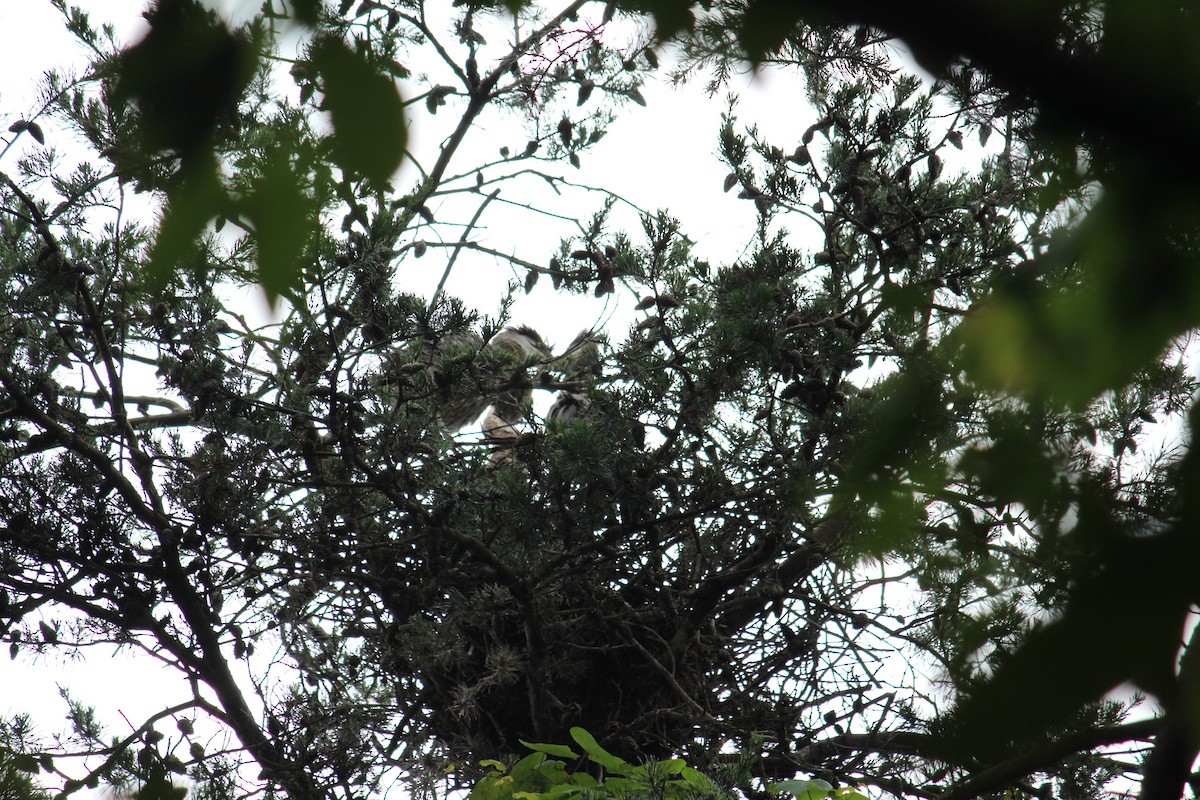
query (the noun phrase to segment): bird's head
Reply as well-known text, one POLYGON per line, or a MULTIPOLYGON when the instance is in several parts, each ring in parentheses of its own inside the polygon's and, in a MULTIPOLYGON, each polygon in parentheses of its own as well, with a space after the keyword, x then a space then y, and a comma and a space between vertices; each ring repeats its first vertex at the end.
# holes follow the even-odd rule
POLYGON ((550 348, 536 331, 526 325, 516 327, 507 327, 494 336, 488 345, 506 349, 522 358, 530 360, 549 358, 551 354, 550 348))
POLYGON ((585 329, 579 333, 561 354, 554 359, 556 369, 568 377, 578 379, 589 374, 598 373, 602 358, 601 349, 606 343, 606 338, 603 334, 591 329, 585 329))

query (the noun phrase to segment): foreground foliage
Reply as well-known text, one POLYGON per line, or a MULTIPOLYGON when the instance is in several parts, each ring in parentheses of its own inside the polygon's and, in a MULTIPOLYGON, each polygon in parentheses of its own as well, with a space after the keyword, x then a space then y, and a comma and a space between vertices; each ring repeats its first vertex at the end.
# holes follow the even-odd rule
MULTIPOLYGON (((576 2, 545 10, 390 3, 273 6, 236 31, 193 2, 160 2, 145 41, 121 55, 80 13, 63 7, 66 23, 98 54, 94 71, 76 80, 50 76, 45 109, 15 121, 6 150, 23 156, 2 183, 0 363, 0 613, 14 657, 116 645, 140 650, 180 673, 180 696, 115 740, 85 706, 70 703, 70 729, 54 740, 22 739, 20 753, 68 792, 109 780, 161 790, 186 773, 214 798, 281 791, 297 798, 368 797, 406 776, 416 792, 435 792, 449 763, 484 764, 455 777, 484 800, 579 793, 716 792, 700 774, 725 775, 720 792, 871 793, 960 799, 1001 793, 1098 797, 1145 771, 1148 796, 1177 796, 1191 768, 1191 650, 1175 665, 1191 603, 1193 454, 1144 452, 1154 424, 1180 421, 1195 392, 1178 337, 1194 324, 1184 309, 1134 341, 1125 323, 1151 315, 1170 279, 1137 283, 1131 314, 1091 346, 1079 334, 1108 312, 1124 265, 1098 251, 1129 209, 1127 157, 1098 122, 1073 141, 1045 133, 1054 101, 954 61, 934 86, 900 73, 887 54, 888 30, 787 21, 784 39, 739 52, 724 33, 753 30, 755 6, 711 6, 681 43, 682 65, 709 64, 716 83, 737 58, 770 56, 807 76, 813 124, 776 143, 729 115, 714 138, 727 179, 759 226, 743 257, 718 267, 695 256, 686 221, 646 212, 632 229, 608 202, 570 228, 556 253, 485 236, 483 221, 505 203, 548 221, 557 211, 530 201, 529 179, 563 190, 621 103, 644 103, 640 84, 659 62, 649 34, 616 9, 576 2), (639 314, 588 357, 510 329, 511 296, 484 318, 444 289, 451 270, 509 269, 530 290, 614 298, 639 314), (452 115, 444 142, 405 186, 392 174, 404 145, 404 110, 431 125, 452 115), (462 143, 503 112, 524 124, 525 140, 475 162, 462 143), (447 411, 479 397, 521 412, 474 435, 446 430, 447 411), (238 291, 259 283, 281 304, 278 322, 258 325, 241 313, 238 291), (1130 679, 1166 709, 1131 722, 1137 695, 1104 701, 1105 692, 1130 679), (155 228, 132 222, 124 208, 141 192, 165 204, 155 228), (560 769, 561 758, 569 736, 610 776, 560 769), (46 139, 72 132, 90 147, 81 165, 67 164, 46 139), (211 81, 200 128, 174 90, 211 81), (533 395, 572 399, 572 416, 535 412, 533 395), (442 277, 431 294, 403 287, 418 266, 442 277), (273 50, 298 29, 305 43, 290 61, 273 50), (520 334, 531 348, 498 346, 520 334)), ((1189 265, 1193 221, 1170 192, 1155 207, 1156 269, 1189 265)), ((1082 53, 1107 41, 1066 11, 1054 18, 1082 53)))
MULTIPOLYGON (((573 727, 569 733, 580 753, 568 745, 522 742, 523 746, 533 752, 509 765, 493 760, 483 762, 488 772, 471 790, 471 800, 546 800, 583 795, 595 797, 641 797, 653 800, 714 800, 730 796, 729 790, 706 775, 687 765, 683 759, 666 759, 634 765, 608 752, 585 730, 573 727)), ((788 795, 799 800, 821 800, 831 796, 848 800, 864 800, 864 796, 847 786, 837 790, 826 781, 789 779, 765 786, 768 796, 788 795)), ((750 765, 745 761, 727 765, 724 771, 728 777, 739 770, 743 775, 729 782, 732 786, 741 783, 749 773, 750 765)))

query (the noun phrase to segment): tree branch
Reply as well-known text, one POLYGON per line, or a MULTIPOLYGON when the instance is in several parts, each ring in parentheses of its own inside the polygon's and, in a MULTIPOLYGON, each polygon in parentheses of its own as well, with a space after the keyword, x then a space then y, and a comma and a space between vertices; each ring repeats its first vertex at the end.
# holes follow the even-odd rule
MULTIPOLYGON (((1147 741, 1163 729, 1163 719, 1155 718, 1120 725, 1077 732, 1063 736, 1039 749, 1021 753, 1009 760, 975 773, 943 794, 938 800, 967 800, 1002 789, 1032 773, 1048 769, 1071 755, 1101 747, 1131 741, 1147 741)), ((1178 798, 1178 792, 1172 799, 1178 798)))

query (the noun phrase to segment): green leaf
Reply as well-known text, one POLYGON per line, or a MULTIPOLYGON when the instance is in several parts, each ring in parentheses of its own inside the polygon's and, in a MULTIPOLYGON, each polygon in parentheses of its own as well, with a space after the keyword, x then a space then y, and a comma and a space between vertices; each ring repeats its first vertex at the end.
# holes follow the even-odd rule
POLYGON ((510 772, 515 781, 523 785, 530 779, 546 757, 545 753, 535 752, 519 760, 512 768, 510 772))
POLYGON ((715 790, 717 785, 704 774, 692 767, 684 766, 680 771, 680 775, 687 783, 696 788, 706 791, 715 790))
POLYGON ((833 797, 837 800, 868 800, 866 796, 859 792, 853 787, 845 786, 838 789, 833 793, 833 797))
POLYGON ((603 790, 611 796, 620 798, 645 795, 648 785, 645 781, 633 780, 623 777, 608 777, 602 783, 603 790))
MULTIPOLYGON (((512 796, 513 788, 513 778, 506 775, 501 777, 487 777, 479 781, 472 790, 470 794, 470 800, 507 800, 512 796)), ((493 764, 499 762, 484 762, 493 764)))
POLYGON ((1099 700, 1116 686, 1130 681, 1155 694, 1171 693, 1179 644, 1191 601, 1192 566, 1197 556, 1191 529, 1178 528, 1151 538, 1125 539, 1112 506, 1101 499, 1102 487, 1080 498, 1077 533, 1085 533, 1098 551, 1095 563, 1106 564, 1104 571, 1082 570, 1062 617, 1033 632, 1017 651, 1000 662, 992 678, 968 694, 942 732, 947 752, 984 760, 1069 721, 1083 705, 1099 700), (1113 542, 1101 550, 1100 542, 1113 542))
POLYGON ((536 743, 527 742, 523 740, 517 740, 526 748, 558 758, 566 758, 570 759, 579 758, 579 754, 573 751, 569 746, 556 744, 536 743))
POLYGON ((340 39, 325 37, 314 47, 313 60, 324 82, 325 108, 330 112, 335 133, 333 141, 333 157, 344 170, 361 175, 380 187, 387 185, 402 160, 406 145, 406 125, 401 97, 395 82, 375 69, 362 55, 353 51, 340 39))
POLYGON ((595 777, 585 772, 576 772, 571 775, 571 778, 577 786, 583 789, 594 789, 600 784, 595 777))
POLYGON ((132 101, 140 112, 138 132, 148 150, 174 150, 186 160, 211 154, 214 135, 221 123, 235 120, 237 104, 254 73, 257 58, 255 48, 245 38, 231 33, 216 14, 195 0, 159 0, 148 13, 149 33, 137 44, 120 53, 111 100, 118 107, 132 101))
POLYGON ((303 24, 310 27, 316 25, 319 20, 319 15, 322 5, 321 0, 292 0, 293 11, 296 19, 303 24))
POLYGON ((191 252, 208 222, 219 215, 229 200, 220 182, 215 161, 205 160, 188 166, 167 189, 165 210, 147 262, 147 275, 152 284, 161 286, 191 252))
POLYGON ((587 753, 590 759, 604 767, 608 771, 618 775, 625 774, 630 770, 630 764, 603 749, 589 732, 579 727, 571 727, 570 732, 572 737, 587 753))
POLYGON ((280 149, 266 155, 261 179, 257 181, 253 193, 241 203, 246 216, 253 223, 258 256, 258 278, 273 305, 279 295, 299 286, 301 274, 301 258, 312 235, 318 228, 316 204, 306 191, 304 183, 284 151, 280 149))
POLYGON ((555 760, 547 760, 538 766, 537 771, 550 785, 564 784, 572 781, 571 775, 567 771, 563 762, 555 760))
POLYGON ((768 788, 774 794, 790 794, 798 800, 820 800, 833 793, 833 786, 829 783, 820 779, 805 780, 799 779, 793 779, 770 784, 768 788))

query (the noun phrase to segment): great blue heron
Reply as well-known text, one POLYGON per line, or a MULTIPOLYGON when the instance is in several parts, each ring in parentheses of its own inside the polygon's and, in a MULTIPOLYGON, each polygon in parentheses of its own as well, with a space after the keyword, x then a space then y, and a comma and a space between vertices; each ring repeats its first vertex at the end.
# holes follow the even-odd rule
POLYGON ((469 426, 483 416, 481 427, 485 443, 491 446, 490 465, 495 466, 512 463, 514 450, 523 434, 518 426, 528 408, 535 385, 526 372, 535 365, 545 371, 539 376, 542 389, 561 386, 546 416, 546 421, 561 425, 571 423, 587 412, 591 405, 585 384, 589 377, 599 372, 604 337, 593 330, 582 331, 560 355, 554 356, 540 335, 528 326, 505 327, 485 344, 480 336, 472 332, 450 335, 424 345, 418 359, 431 373, 440 390, 442 403, 439 415, 446 430, 455 432, 469 426), (556 375, 561 380, 556 384, 549 375, 556 375))
POLYGON ((556 358, 554 366, 567 382, 578 385, 560 390, 546 415, 546 420, 568 425, 590 410, 591 401, 583 384, 587 378, 599 372, 601 361, 600 349, 605 341, 604 336, 590 328, 579 333, 564 352, 556 358))
POLYGON ((495 335, 484 345, 480 336, 474 333, 457 334, 446 337, 436 343, 426 343, 418 360, 436 369, 455 360, 478 359, 479 368, 475 370, 462 370, 444 387, 447 396, 439 413, 446 430, 453 432, 472 424, 490 407, 501 422, 511 425, 519 421, 529 401, 533 385, 525 372, 529 366, 546 362, 553 355, 537 331, 525 326, 507 327, 495 335))
POLYGON ((513 422, 506 421, 497 414, 494 408, 490 408, 484 416, 482 423, 482 429, 484 440, 491 448, 489 464, 492 468, 513 463, 513 453, 521 434, 513 422))

